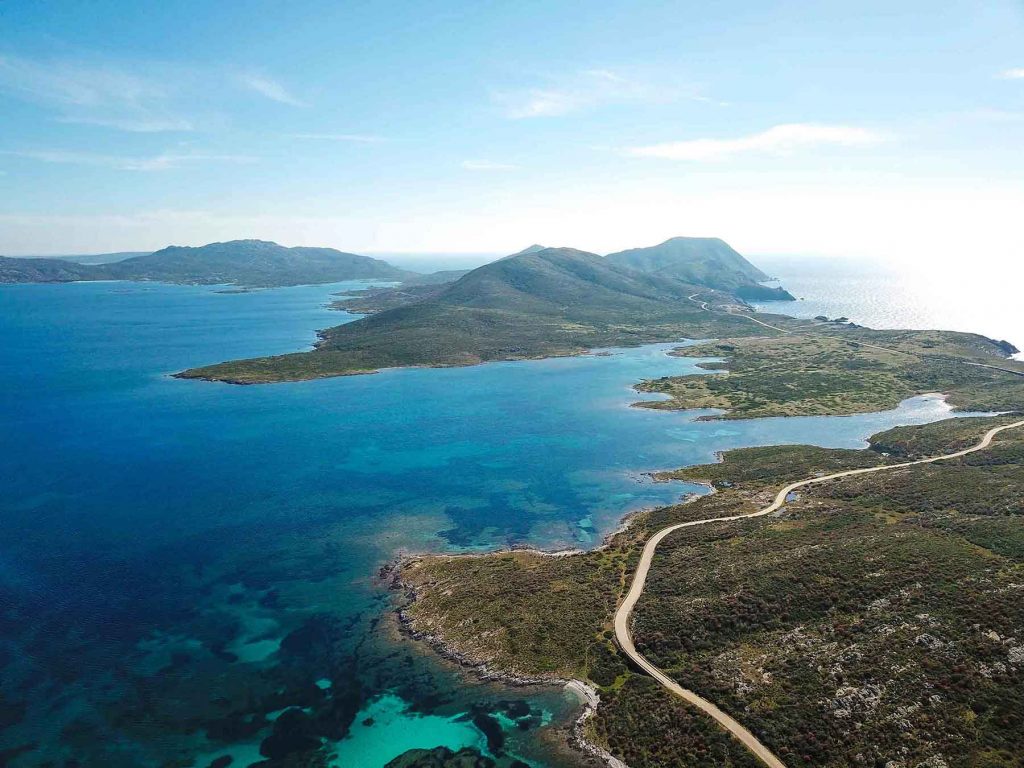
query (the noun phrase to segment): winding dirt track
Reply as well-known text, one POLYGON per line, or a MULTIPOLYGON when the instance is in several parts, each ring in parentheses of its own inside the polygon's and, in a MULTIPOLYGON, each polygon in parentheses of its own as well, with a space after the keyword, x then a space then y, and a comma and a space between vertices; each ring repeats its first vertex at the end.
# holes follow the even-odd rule
POLYGON ((992 428, 973 446, 953 453, 907 462, 844 471, 791 483, 778 492, 772 504, 752 513, 685 522, 663 528, 648 540, 643 549, 638 567, 628 593, 615 614, 614 625, 616 639, 623 652, 636 664, 668 690, 711 716, 766 765, 772 768, 785 768, 785 764, 738 721, 698 694, 681 686, 648 660, 636 650, 630 631, 630 619, 635 606, 642 593, 656 548, 665 537, 678 529, 764 516, 776 511, 785 505, 788 495, 799 488, 851 476, 891 470, 957 458, 988 448, 997 434, 1005 430, 1024 427, 1024 420, 992 428))

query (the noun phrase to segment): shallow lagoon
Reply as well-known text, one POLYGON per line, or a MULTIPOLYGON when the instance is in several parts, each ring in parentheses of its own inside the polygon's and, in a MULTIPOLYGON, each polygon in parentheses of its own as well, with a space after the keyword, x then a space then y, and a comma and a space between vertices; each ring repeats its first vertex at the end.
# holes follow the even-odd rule
MULTIPOLYGON (((671 502, 698 488, 680 483, 651 483, 644 472, 713 460, 714 452, 738 446, 806 442, 839 447, 861 447, 867 435, 896 424, 922 423, 949 415, 937 398, 915 398, 891 412, 848 417, 696 422, 703 412, 669 413, 627 407, 640 398, 630 386, 643 378, 695 371, 696 360, 667 357, 668 344, 589 356, 452 369, 416 369, 294 384, 244 387, 171 379, 171 371, 235 357, 292 351, 312 344, 317 329, 352 317, 323 308, 337 285, 222 294, 216 288, 114 283, 86 284, 0 287, 0 451, 5 466, 0 482, 0 574, 5 728, 0 749, 31 747, 13 765, 31 765, 42 755, 112 766, 162 765, 169 760, 234 754, 234 765, 248 765, 271 726, 265 716, 295 706, 314 714, 346 764, 374 768, 407 748, 486 744, 470 713, 508 726, 507 701, 527 698, 533 722, 565 723, 573 703, 559 691, 510 691, 469 681, 412 644, 394 644, 381 621, 388 595, 373 579, 379 567, 401 550, 481 550, 514 543, 553 548, 595 545, 629 510, 671 502)), ((508 727, 505 751, 544 766, 543 727, 508 727)))

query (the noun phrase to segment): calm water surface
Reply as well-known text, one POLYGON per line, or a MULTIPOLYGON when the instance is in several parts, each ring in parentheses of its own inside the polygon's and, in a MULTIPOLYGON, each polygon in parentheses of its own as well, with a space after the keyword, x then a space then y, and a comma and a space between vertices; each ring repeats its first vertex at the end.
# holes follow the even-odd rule
POLYGON ((415 645, 391 638, 387 593, 374 576, 398 551, 463 551, 513 544, 591 547, 630 510, 675 501, 695 486, 649 483, 644 472, 711 461, 716 451, 741 446, 805 442, 858 448, 870 434, 893 425, 928 422, 949 414, 938 398, 916 398, 889 412, 850 417, 695 422, 705 412, 665 413, 627 407, 640 398, 630 386, 643 378, 697 371, 694 360, 667 357, 665 344, 582 357, 454 369, 406 370, 302 383, 244 387, 169 378, 172 371, 231 358, 291 351, 311 345, 317 329, 353 318, 324 308, 331 294, 352 284, 227 293, 214 288, 114 283, 0 287, 0 622, 0 748, 11 765, 206 766, 225 755, 242 767, 260 759, 259 746, 281 717, 290 739, 317 737, 332 746, 336 766, 377 768, 412 747, 469 746, 522 758, 538 768, 558 764, 546 739, 572 715, 576 702, 561 691, 514 691, 470 681, 415 645))
POLYGON ((801 300, 796 302, 769 302, 758 305, 764 310, 808 318, 823 315, 834 318, 844 316, 860 324, 875 328, 943 329, 979 333, 998 339, 1005 339, 1024 350, 1024 313, 1021 309, 1024 289, 1024 260, 1013 263, 1007 258, 997 271, 980 268, 965 259, 954 265, 931 264, 914 267, 903 264, 876 262, 863 259, 825 259, 805 257, 757 257, 756 262, 801 300))

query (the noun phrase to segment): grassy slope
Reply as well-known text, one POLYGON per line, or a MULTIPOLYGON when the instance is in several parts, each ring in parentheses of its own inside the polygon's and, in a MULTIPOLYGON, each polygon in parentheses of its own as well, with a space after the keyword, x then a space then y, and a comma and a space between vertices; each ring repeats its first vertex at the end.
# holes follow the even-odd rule
POLYGON ((1019 402, 1020 376, 963 364, 962 360, 1024 370, 1024 366, 1004 359, 1004 351, 994 342, 973 334, 932 331, 875 331, 868 329, 831 327, 762 337, 727 339, 684 350, 687 356, 722 357, 725 361, 704 366, 728 373, 697 376, 668 377, 644 383, 639 389, 670 395, 670 400, 641 403, 643 407, 660 409, 719 408, 729 411, 723 417, 732 419, 772 416, 845 414, 889 409, 911 395, 940 391, 948 394, 954 405, 989 410, 1011 409, 1019 402))
POLYGON ((695 289, 678 281, 617 268, 600 257, 570 249, 549 249, 500 260, 474 270, 441 292, 418 302, 401 306, 323 332, 317 348, 310 352, 230 362, 187 371, 182 376, 245 383, 295 380, 365 372, 387 367, 467 365, 483 361, 574 354, 596 346, 633 344, 701 336, 752 333, 752 326, 738 317, 704 313, 685 297, 695 289))
MULTIPOLYGON (((1024 662, 1024 527, 1020 488, 1024 486, 1024 434, 1003 432, 992 450, 951 462, 844 480, 810 489, 774 518, 693 529, 668 537, 659 550, 635 619, 637 646, 688 685, 723 705, 766 741, 790 765, 851 765, 863 754, 865 765, 913 766, 939 755, 951 765, 1011 765, 1024 747, 1024 687, 1020 681, 1024 662)), ((716 729, 626 668, 609 640, 612 610, 647 534, 671 522, 757 510, 784 481, 834 470, 953 450, 975 441, 990 425, 1009 419, 997 417, 891 430, 872 439, 876 450, 856 451, 800 447, 751 449, 728 453, 724 463, 680 471, 676 476, 715 482, 720 492, 691 503, 643 514, 604 550, 559 559, 516 553, 469 558, 422 558, 406 564, 402 577, 419 598, 404 610, 414 629, 442 635, 458 650, 494 669, 586 677, 604 688, 593 734, 633 766, 720 765, 745 759, 716 738, 716 729)))

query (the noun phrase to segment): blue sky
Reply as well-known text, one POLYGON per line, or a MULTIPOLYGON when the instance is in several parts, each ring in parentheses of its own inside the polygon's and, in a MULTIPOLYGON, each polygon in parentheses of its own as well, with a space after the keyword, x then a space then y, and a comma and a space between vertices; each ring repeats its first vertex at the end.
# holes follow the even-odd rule
POLYGON ((509 252, 535 241, 604 252, 685 234, 722 236, 748 253, 799 253, 908 259, 952 259, 970 247, 998 259, 1024 256, 1024 4, 1017 2, 802 3, 798 2, 290 2, 15 2, 5 3, 0 24, 0 253, 57 253, 144 249, 245 237, 358 251, 509 252))

